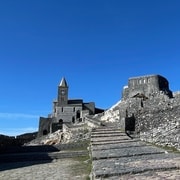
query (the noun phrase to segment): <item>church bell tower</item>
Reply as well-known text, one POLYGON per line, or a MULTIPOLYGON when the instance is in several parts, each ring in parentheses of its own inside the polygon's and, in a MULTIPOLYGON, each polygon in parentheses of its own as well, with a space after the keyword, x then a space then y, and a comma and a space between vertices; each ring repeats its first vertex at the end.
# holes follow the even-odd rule
POLYGON ((58 105, 61 106, 69 104, 68 103, 68 86, 66 81, 64 77, 63 77, 58 87, 58 105))

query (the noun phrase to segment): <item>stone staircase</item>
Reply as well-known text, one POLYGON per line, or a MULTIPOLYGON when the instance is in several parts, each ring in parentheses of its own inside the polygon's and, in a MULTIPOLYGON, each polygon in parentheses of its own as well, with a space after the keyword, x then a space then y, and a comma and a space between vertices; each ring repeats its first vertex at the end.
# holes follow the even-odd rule
POLYGON ((133 139, 122 132, 115 126, 110 126, 108 127, 100 127, 92 131, 91 140, 92 167, 91 179, 95 180, 98 179, 135 179, 133 178, 142 179, 150 179, 155 177, 160 179, 164 179, 168 176, 171 176, 172 179, 180 179, 180 153, 172 153, 160 148, 151 145, 141 141, 137 138, 133 139))

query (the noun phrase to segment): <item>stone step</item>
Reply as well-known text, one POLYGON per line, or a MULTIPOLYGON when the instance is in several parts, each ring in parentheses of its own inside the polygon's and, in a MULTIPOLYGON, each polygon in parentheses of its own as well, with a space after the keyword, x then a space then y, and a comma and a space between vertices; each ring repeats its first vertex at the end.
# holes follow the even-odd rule
POLYGON ((112 129, 106 129, 108 128, 104 129, 105 128, 101 129, 92 130, 92 133, 96 133, 107 132, 122 132, 125 133, 119 129, 116 128, 112 129))
POLYGON ((120 132, 122 131, 118 128, 99 128, 91 131, 93 132, 91 133, 98 132, 112 132, 110 131, 114 132, 115 131, 120 132))
POLYGON ((93 141, 91 142, 91 146, 106 145, 110 145, 108 144, 112 145, 110 144, 124 143, 137 142, 138 140, 124 139, 120 139, 122 140, 118 140, 106 141, 93 141))
MULTIPOLYGON (((180 169, 169 169, 161 170, 162 169, 154 171, 153 170, 151 171, 147 171, 135 174, 125 174, 120 176, 121 179, 124 180, 132 180, 136 179, 143 180, 152 179, 165 180, 169 179, 174 180, 179 180, 180 178, 180 169)), ((107 178, 109 179, 107 180, 116 180, 120 178, 116 176, 112 176, 107 178)))
MULTIPOLYGON (((108 137, 117 137, 121 136, 117 133, 113 133, 115 134, 101 134, 91 135, 91 138, 94 138, 105 137, 103 138, 108 137)), ((125 133, 124 135, 120 135, 123 136, 127 136, 125 133)))
POLYGON ((92 132, 91 135, 111 135, 115 134, 122 135, 126 135, 127 136, 124 132, 116 131, 102 131, 98 132, 92 132))
POLYGON ((83 156, 86 156, 90 153, 87 151, 73 151, 65 152, 67 151, 63 151, 61 152, 45 153, 44 152, 38 153, 26 153, 10 154, 6 154, 0 155, 0 163, 10 162, 14 162, 31 161, 38 161, 43 160, 41 161, 48 160, 59 159, 63 158, 67 158, 83 156))
POLYGON ((102 145, 93 145, 91 148, 91 150, 95 151, 97 150, 101 150, 116 149, 127 148, 131 148, 141 146, 147 146, 147 144, 143 142, 139 141, 134 141, 136 142, 128 142, 124 143, 124 142, 112 144, 106 145, 108 144, 102 145))
POLYGON ((121 149, 112 149, 100 150, 92 151, 92 158, 93 160, 102 159, 114 158, 125 157, 138 156, 152 154, 159 154, 164 153, 166 152, 162 149, 150 146, 136 146, 138 147, 133 147, 129 148, 129 147, 121 149))
POLYGON ((135 174, 150 171, 154 172, 155 171, 160 171, 176 169, 180 169, 180 157, 175 155, 165 154, 156 154, 154 155, 150 154, 152 155, 134 156, 127 158, 123 158, 96 160, 93 161, 93 175, 94 179, 105 178, 112 177, 110 176, 115 176, 119 177, 116 179, 119 179, 121 175, 128 174, 135 174))
POLYGON ((127 136, 109 136, 107 137, 95 137, 91 138, 91 142, 100 142, 115 141, 121 141, 119 140, 123 141, 126 140, 130 140, 132 139, 127 136))
MULTIPOLYGON (((109 179, 113 180, 117 179, 124 179, 122 177, 128 175, 137 174, 141 174, 148 171, 152 174, 154 172, 166 171, 170 171, 174 170, 175 172, 180 171, 180 154, 169 153, 163 149, 156 147, 141 141, 137 138, 132 139, 128 136, 118 130, 112 130, 112 128, 106 129, 102 127, 99 131, 99 129, 94 130, 91 137, 92 166, 92 179, 96 180, 105 179, 109 179)), ((125 179, 129 178, 124 178, 125 179)))

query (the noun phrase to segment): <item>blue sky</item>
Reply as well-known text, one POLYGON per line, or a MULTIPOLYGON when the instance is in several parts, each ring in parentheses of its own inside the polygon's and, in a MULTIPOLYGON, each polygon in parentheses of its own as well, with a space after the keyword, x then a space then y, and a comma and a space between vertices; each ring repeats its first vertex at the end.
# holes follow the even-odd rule
POLYGON ((123 86, 127 84, 129 77, 151 74, 161 74, 169 80, 171 91, 178 91, 180 88, 180 73, 179 69, 180 63, 180 13, 179 9, 180 5, 180 0, 129 0, 125 1, 121 0, 45 0, 2 0, 0 3, 0 81, 1 85, 0 92, 0 134, 17 135, 26 132, 31 132, 38 129, 39 116, 47 116, 52 110, 52 102, 57 96, 57 87, 62 77, 65 77, 69 85, 69 98, 82 98, 86 102, 95 101, 97 107, 104 108, 108 108, 120 100, 123 86))

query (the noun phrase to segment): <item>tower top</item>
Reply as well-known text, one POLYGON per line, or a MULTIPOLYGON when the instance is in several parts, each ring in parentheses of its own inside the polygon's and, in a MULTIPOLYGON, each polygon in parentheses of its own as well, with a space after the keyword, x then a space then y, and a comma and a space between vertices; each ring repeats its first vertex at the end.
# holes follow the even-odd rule
POLYGON ((64 77, 63 77, 59 85, 61 87, 68 87, 67 83, 64 77))

